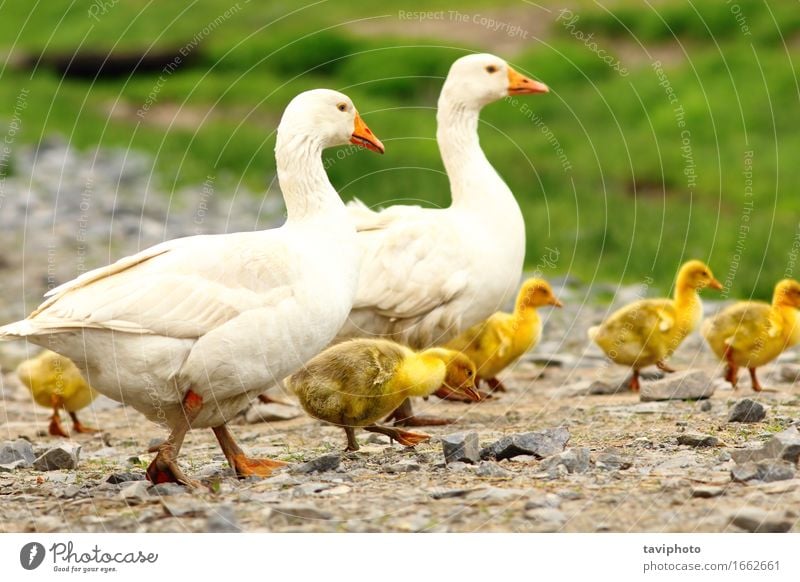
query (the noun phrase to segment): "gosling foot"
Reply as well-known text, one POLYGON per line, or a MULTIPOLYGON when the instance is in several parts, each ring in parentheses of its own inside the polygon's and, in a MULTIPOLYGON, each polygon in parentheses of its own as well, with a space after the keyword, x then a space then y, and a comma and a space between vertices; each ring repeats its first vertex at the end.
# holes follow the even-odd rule
POLYGON ((415 433, 395 428, 379 426, 378 424, 365 427, 365 430, 386 435, 400 444, 407 447, 412 447, 418 444, 426 441, 430 439, 430 435, 419 433, 415 433))
POLYGON ((56 436, 65 438, 69 438, 69 434, 65 431, 61 423, 59 414, 57 410, 56 410, 51 418, 50 425, 49 423, 48 433, 53 436, 56 436))
POLYGON ((100 429, 88 427, 82 424, 78 419, 76 413, 70 412, 70 416, 73 422, 73 429, 76 433, 89 434, 100 432, 100 429))

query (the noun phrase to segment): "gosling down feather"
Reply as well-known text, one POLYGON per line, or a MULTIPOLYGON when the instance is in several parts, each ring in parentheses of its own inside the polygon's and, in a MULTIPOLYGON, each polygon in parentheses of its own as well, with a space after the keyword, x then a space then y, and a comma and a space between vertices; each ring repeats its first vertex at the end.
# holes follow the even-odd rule
POLYGON ((485 381, 492 391, 506 391, 505 385, 496 377, 500 372, 516 361, 539 342, 542 331, 542 323, 536 309, 548 305, 562 308, 562 303, 557 298, 548 282, 539 278, 531 278, 524 282, 519 292, 513 313, 497 312, 485 321, 470 328, 454 339, 447 343, 445 347, 462 352, 475 363, 477 371, 476 385, 480 386, 480 381, 485 381))
POLYGON ((377 339, 355 339, 335 345, 309 361, 305 367, 288 378, 285 384, 298 398, 302 406, 311 417, 342 427, 347 435, 347 451, 357 451, 359 446, 355 438, 355 428, 384 434, 406 446, 412 446, 429 438, 429 436, 374 424, 394 410, 408 397, 428 396, 441 387, 453 393, 475 400, 480 399, 474 385, 475 367, 471 360, 459 352, 438 348, 432 348, 418 353, 392 341, 377 339))
POLYGON ((87 383, 74 363, 67 358, 46 349, 36 357, 24 361, 16 368, 16 373, 21 381, 30 391, 36 403, 53 411, 49 427, 49 435, 65 437, 69 436, 61 424, 60 410, 64 409, 68 412, 73 422, 73 430, 77 433, 94 433, 97 429, 87 427, 78 420, 77 412, 86 407, 98 396, 97 392, 87 383))
POLYGON ((748 368, 751 378, 751 385, 754 391, 761 391, 762 387, 756 375, 756 369, 775 359, 785 350, 800 343, 800 322, 797 311, 800 307, 800 283, 792 279, 785 279, 776 284, 771 304, 757 301, 739 302, 726 308, 718 314, 704 322, 701 332, 714 353, 727 364, 726 379, 736 389, 739 368, 748 368))
POLYGON ((720 290, 723 286, 714 278, 710 269, 702 261, 692 260, 682 266, 677 276, 674 297, 670 299, 644 299, 621 308, 601 324, 589 329, 589 336, 614 363, 631 367, 633 372, 630 382, 630 389, 639 391, 639 370, 654 364, 667 373, 674 371, 665 362, 689 334, 696 329, 702 318, 702 305, 697 291, 706 287, 720 290))

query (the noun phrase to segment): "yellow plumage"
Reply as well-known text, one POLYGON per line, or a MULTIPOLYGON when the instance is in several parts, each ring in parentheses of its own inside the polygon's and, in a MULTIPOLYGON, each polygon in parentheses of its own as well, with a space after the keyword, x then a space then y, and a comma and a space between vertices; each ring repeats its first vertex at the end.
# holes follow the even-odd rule
POLYGON ((621 308, 601 324, 589 330, 589 336, 606 354, 613 362, 633 368, 631 388, 637 391, 639 370, 654 364, 666 371, 672 371, 665 362, 679 346, 689 333, 696 329, 702 319, 702 307, 697 291, 706 287, 721 289, 722 285, 716 280, 708 267, 700 261, 692 260, 683 265, 677 275, 674 299, 649 299, 641 300, 621 308))
POLYGON ((709 345, 717 356, 728 364, 726 379, 736 388, 738 367, 747 367, 750 371, 753 389, 759 391, 761 387, 756 376, 756 369, 775 359, 787 348, 800 343, 800 323, 797 312, 800 307, 800 283, 791 279, 784 279, 777 284, 774 291, 772 304, 755 301, 739 302, 727 308, 704 323, 701 332, 709 345))
POLYGON ((76 432, 93 432, 77 422, 76 412, 86 407, 97 397, 98 393, 88 385, 73 362, 65 357, 50 351, 44 351, 36 357, 22 362, 17 368, 16 372, 20 380, 30 390, 35 402, 43 407, 52 408, 54 412, 50 427, 50 435, 67 436, 60 425, 59 410, 63 408, 72 415, 76 432))
POLYGON ((474 390, 475 367, 467 357, 457 352, 436 348, 417 353, 397 343, 379 339, 357 339, 335 345, 309 361, 304 368, 287 379, 286 386, 296 394, 301 404, 308 414, 318 419, 343 427, 348 437, 348 450, 358 450, 353 428, 359 427, 389 435, 402 444, 412 445, 427 439, 426 435, 419 435, 393 428, 375 426, 375 422, 395 410, 406 398, 429 395, 444 384, 456 392, 477 396, 474 390))
POLYGON ((485 321, 470 328, 446 344, 446 348, 462 352, 470 358, 476 365, 478 379, 487 381, 493 389, 504 390, 503 385, 496 377, 499 373, 518 359, 538 342, 541 336, 542 325, 536 308, 547 305, 562 306, 548 283, 542 279, 532 278, 524 282, 519 292, 513 313, 497 312, 485 321))

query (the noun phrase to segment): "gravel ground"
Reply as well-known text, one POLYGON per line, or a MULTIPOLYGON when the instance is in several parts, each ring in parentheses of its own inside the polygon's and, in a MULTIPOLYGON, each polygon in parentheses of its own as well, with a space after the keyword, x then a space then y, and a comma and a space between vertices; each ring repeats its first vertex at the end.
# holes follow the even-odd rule
MULTIPOLYGON (((525 361, 505 376, 510 392, 480 404, 466 405, 431 400, 418 408, 457 419, 456 426, 428 428, 432 440, 411 450, 389 444, 385 437, 360 433, 361 451, 343 454, 344 433, 302 415, 290 420, 233 426, 234 432, 249 453, 290 461, 290 466, 265 479, 235 480, 210 431, 192 431, 183 449, 182 464, 208 488, 192 491, 180 486, 152 487, 140 480, 151 455, 144 453, 151 439, 163 437, 163 432, 131 410, 101 398, 83 418, 104 432, 75 438, 81 447, 78 469, 41 472, 27 467, 0 475, 0 531, 503 531, 535 532, 654 531, 741 531, 732 522, 740 512, 757 524, 777 522, 800 532, 800 483, 792 464, 788 480, 735 482, 730 473, 737 466, 730 453, 758 447, 800 417, 800 401, 796 386, 776 379, 797 367, 783 363, 766 376, 772 389, 754 397, 746 385, 735 393, 716 381, 717 390, 709 400, 643 402, 633 393, 573 396, 599 374, 595 367, 563 366, 540 369, 525 361), (561 426, 569 428, 567 452, 543 458, 521 454, 511 459, 445 463, 439 437, 459 431, 476 431, 484 447, 502 436, 561 426), (750 397, 767 407, 766 419, 756 423, 728 423, 729 409, 741 397, 750 397), (298 473, 301 463, 314 460, 333 469, 318 473, 298 473), (705 442, 697 436, 714 436, 713 447, 678 444, 680 438, 692 443, 705 442)), ((1 419, 4 438, 29 438, 38 454, 61 441, 43 434, 48 411, 36 407, 11 375, 5 375, 1 419)))
MULTIPOLYGON (((769 390, 755 396, 745 379, 736 393, 719 380, 719 370, 698 336, 689 337, 671 362, 678 368, 705 371, 692 383, 716 389, 709 399, 642 402, 637 394, 615 390, 625 371, 607 363, 586 340, 586 329, 601 320, 607 311, 642 295, 641 287, 581 286, 579 281, 549 277, 566 308, 546 311, 545 340, 522 362, 503 376, 510 391, 480 404, 445 403, 433 398, 417 405, 420 411, 457 419, 453 426, 428 428, 434 438, 412 450, 389 444, 385 437, 360 432, 361 451, 344 454, 344 432, 313 420, 291 407, 255 407, 234 422, 233 431, 249 454, 283 459, 291 464, 267 479, 235 480, 210 431, 193 431, 185 441, 181 461, 188 472, 207 486, 194 492, 175 485, 151 487, 143 479, 151 440, 166 434, 131 410, 102 397, 80 416, 85 423, 104 429, 99 434, 74 437, 81 448, 76 469, 39 470, 0 464, 0 532, 43 531, 512 531, 527 532, 800 530, 800 484, 795 465, 769 456, 748 465, 742 451, 756 450, 800 420, 799 352, 789 352, 761 374, 769 390), (570 437, 565 450, 445 464, 441 436, 473 431, 484 448, 504 436, 566 426, 570 437), (755 423, 727 422, 730 409, 743 397, 765 405, 765 418, 755 423), (328 470, 307 474, 297 469, 309 460, 328 470), (252 423, 261 411, 286 420, 252 423)), ((4 323, 25 316, 47 289, 84 271, 167 238, 189 234, 266 228, 281 221, 278 195, 221 197, 212 183, 171 196, 155 191, 149 175, 149 161, 125 152, 75 153, 57 142, 22 152, 15 161, 18 176, 4 179, 0 212, 0 314, 4 323)), ((0 344, 0 442, 28 439, 31 459, 65 442, 45 434, 49 411, 36 406, 10 370, 31 353, 23 343, 0 344)), ((722 304, 704 300, 708 313, 722 304)), ((61 455, 69 467, 70 450, 61 455)))

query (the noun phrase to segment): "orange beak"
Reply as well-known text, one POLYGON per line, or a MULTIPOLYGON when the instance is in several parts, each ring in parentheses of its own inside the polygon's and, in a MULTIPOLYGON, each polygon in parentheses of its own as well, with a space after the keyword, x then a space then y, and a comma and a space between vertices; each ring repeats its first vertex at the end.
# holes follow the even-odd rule
POLYGON ((351 136, 350 142, 355 145, 365 148, 378 153, 383 154, 385 150, 383 145, 364 122, 356 111, 354 123, 354 130, 351 136))
POLYGON ((460 392, 467 396, 471 399, 476 402, 481 400, 481 396, 475 387, 473 383, 469 385, 461 386, 459 389, 460 392))
POLYGON ((543 83, 533 80, 519 73, 508 65, 508 88, 507 90, 509 95, 517 95, 537 93, 547 93, 550 91, 548 86, 543 83))
POLYGON ((719 281, 712 277, 712 279, 709 283, 708 286, 713 289, 718 290, 723 290, 724 288, 722 284, 719 281))
POLYGON ((554 297, 553 297, 550 302, 551 305, 555 307, 562 308, 563 304, 558 298, 554 297))

